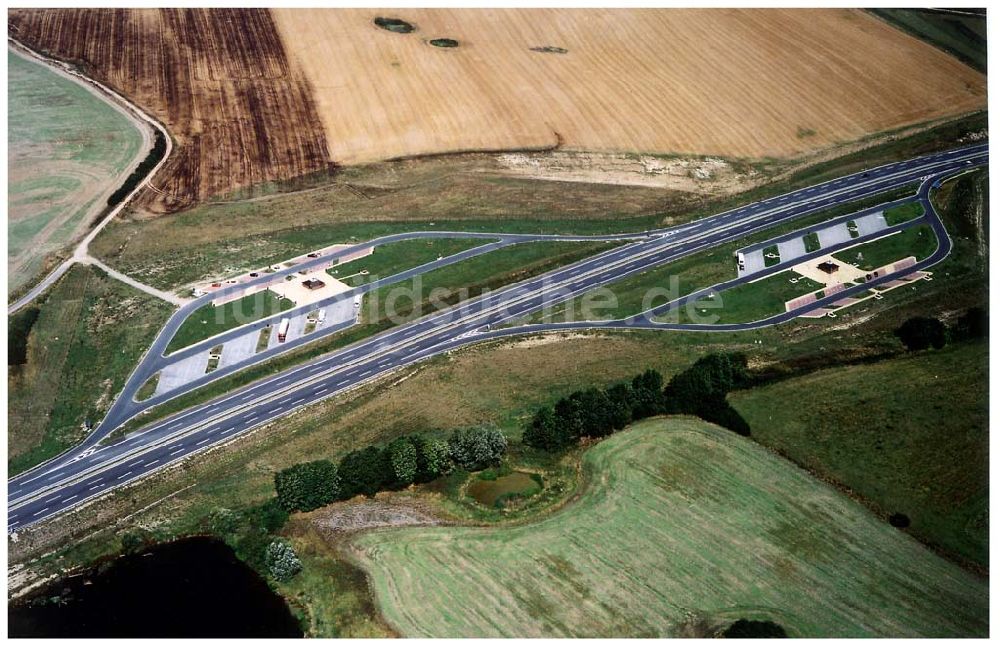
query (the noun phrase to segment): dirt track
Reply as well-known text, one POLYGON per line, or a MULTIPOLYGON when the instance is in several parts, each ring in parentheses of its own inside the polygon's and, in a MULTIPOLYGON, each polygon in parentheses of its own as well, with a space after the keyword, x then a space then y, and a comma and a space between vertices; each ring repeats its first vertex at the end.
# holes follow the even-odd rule
POLYGON ((256 184, 328 169, 330 156, 306 78, 290 64, 268 10, 144 10, 65 9, 59 10, 10 10, 10 33, 33 48, 78 65, 90 76, 119 91, 164 123, 178 144, 175 153, 153 181, 160 192, 147 192, 144 201, 155 211, 175 211, 207 198, 256 184))

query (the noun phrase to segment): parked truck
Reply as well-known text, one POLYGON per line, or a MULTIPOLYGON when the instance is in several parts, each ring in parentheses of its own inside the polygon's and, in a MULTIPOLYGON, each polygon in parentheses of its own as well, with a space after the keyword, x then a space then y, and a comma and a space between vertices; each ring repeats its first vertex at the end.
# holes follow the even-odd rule
POLYGON ((325 321, 326 315, 326 310, 324 309, 320 309, 317 315, 317 323, 322 323, 325 321))
POLYGON ((284 318, 280 321, 279 325, 277 337, 277 341, 280 343, 285 343, 290 323, 290 321, 288 318, 284 318))

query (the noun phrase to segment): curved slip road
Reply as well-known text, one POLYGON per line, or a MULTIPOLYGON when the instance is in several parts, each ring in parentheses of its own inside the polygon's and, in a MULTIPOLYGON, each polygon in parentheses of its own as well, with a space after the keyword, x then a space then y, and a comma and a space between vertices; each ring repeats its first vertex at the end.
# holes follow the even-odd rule
MULTIPOLYGON (((988 145, 984 144, 892 164, 817 185, 703 219, 673 230, 642 233, 640 239, 552 272, 409 323, 249 385, 140 429, 133 435, 110 446, 88 446, 81 452, 20 475, 8 482, 8 530, 16 530, 61 513, 91 499, 307 405, 345 391, 392 370, 474 342, 525 333, 571 329, 617 328, 696 329, 709 326, 713 330, 749 329, 776 324, 802 314, 795 311, 757 322, 738 325, 676 325, 652 322, 647 315, 629 323, 624 321, 568 323, 488 330, 493 325, 659 265, 834 205, 933 177, 939 177, 988 163, 988 145)), ((935 214, 929 221, 942 242, 933 256, 906 271, 910 273, 942 260, 950 250, 950 241, 935 214)), ((917 197, 926 202, 930 183, 924 182, 917 197)), ((850 290, 824 300, 834 301, 850 294, 850 290)), ((809 311, 823 305, 824 299, 808 305, 809 311)))

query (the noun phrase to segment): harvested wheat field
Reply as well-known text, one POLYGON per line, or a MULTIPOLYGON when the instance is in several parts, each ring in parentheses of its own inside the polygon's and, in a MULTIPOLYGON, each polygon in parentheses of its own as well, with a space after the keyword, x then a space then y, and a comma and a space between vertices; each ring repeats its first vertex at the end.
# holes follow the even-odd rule
POLYGON ((289 56, 301 67, 315 92, 316 106, 337 162, 356 163, 420 154, 473 150, 504 150, 561 146, 575 150, 688 153, 751 158, 795 156, 888 129, 980 109, 986 106, 986 78, 944 53, 858 10, 569 10, 280 9, 272 12, 289 56), (412 33, 396 33, 379 28, 371 22, 379 15, 401 18, 416 26, 412 33), (458 40, 458 47, 438 48, 427 42, 438 37, 458 40), (565 53, 530 49, 563 48, 565 53))
POLYGON ((239 9, 192 10, 62 9, 54 10, 11 10, 8 14, 11 34, 31 47, 80 66, 90 76, 119 91, 165 125, 178 146, 154 181, 157 191, 145 193, 146 204, 159 211, 180 209, 205 198, 277 179, 285 179, 328 169, 330 155, 306 77, 290 63, 268 10, 239 9))
POLYGON ((552 516, 527 524, 496 527, 419 527, 366 532, 352 540, 386 620, 402 635, 428 637, 675 636, 710 631, 743 616, 776 621, 793 637, 981 636, 988 633, 988 583, 937 555, 831 487, 744 437, 691 418, 647 419, 598 443, 584 454, 585 486, 578 498, 552 516))

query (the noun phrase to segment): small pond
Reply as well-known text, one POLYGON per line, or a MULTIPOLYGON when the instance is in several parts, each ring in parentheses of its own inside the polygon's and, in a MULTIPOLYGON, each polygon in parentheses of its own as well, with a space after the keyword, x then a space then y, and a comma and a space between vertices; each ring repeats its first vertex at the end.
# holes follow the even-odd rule
POLYGON ((257 573, 241 562, 227 545, 215 538, 197 537, 159 545, 102 564, 83 573, 61 579, 8 604, 8 637, 136 637, 140 638, 219 637, 259 638, 303 636, 298 623, 283 599, 274 593, 257 573))
POLYGON ((472 481, 467 490, 467 494, 480 503, 488 507, 503 507, 510 499, 525 498, 539 493, 542 489, 542 479, 538 475, 524 472, 514 471, 504 475, 491 479, 484 479, 484 473, 487 478, 491 478, 495 475, 484 472, 478 477, 472 481))

